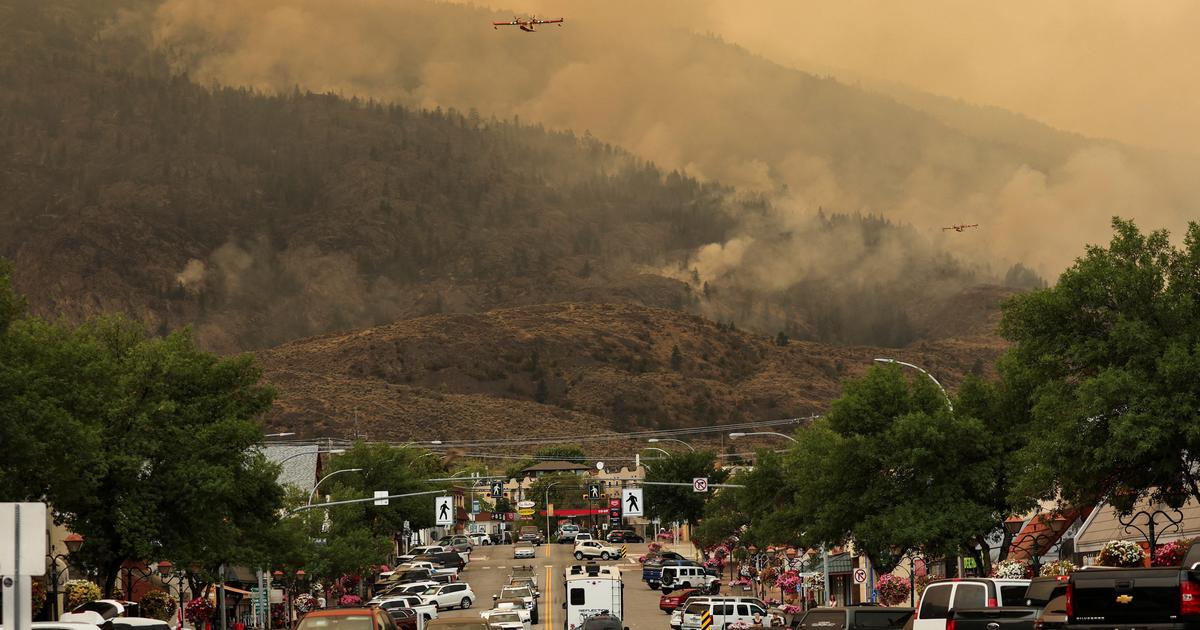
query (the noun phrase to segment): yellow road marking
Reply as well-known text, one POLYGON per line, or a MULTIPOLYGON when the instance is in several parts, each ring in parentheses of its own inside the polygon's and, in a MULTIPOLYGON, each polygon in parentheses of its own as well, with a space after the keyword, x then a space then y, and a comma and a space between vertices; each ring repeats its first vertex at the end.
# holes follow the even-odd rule
POLYGON ((552 626, 553 606, 553 596, 552 577, 553 567, 547 567, 545 584, 543 586, 543 591, 546 596, 546 600, 544 609, 545 615, 545 622, 544 626, 545 630, 551 630, 552 626))

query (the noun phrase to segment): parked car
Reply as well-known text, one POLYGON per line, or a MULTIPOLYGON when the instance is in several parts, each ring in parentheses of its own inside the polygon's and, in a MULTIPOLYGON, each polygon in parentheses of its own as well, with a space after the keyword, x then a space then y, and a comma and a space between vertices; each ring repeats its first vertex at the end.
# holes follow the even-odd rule
POLYGON ((506 530, 492 535, 492 542, 497 545, 512 544, 513 542, 513 535, 511 531, 506 530))
POLYGON ((536 549, 532 544, 525 542, 521 542, 514 546, 513 557, 515 559, 530 559, 536 557, 536 549))
POLYGON ((620 550, 608 544, 593 540, 584 540, 575 544, 573 554, 576 560, 591 559, 599 558, 603 560, 615 559, 621 557, 620 550))
POLYGON ((170 624, 166 621, 152 618, 136 617, 118 617, 110 620, 111 630, 170 630, 170 624))
POLYGON ((491 536, 485 533, 473 533, 468 536, 473 546, 485 546, 494 544, 491 536))
POLYGON ((374 599, 367 603, 370 606, 375 606, 383 609, 389 611, 393 609, 404 608, 413 610, 425 621, 432 620, 438 618, 438 608, 434 605, 424 603, 420 595, 403 595, 379 599, 374 599))
POLYGON ((459 553, 451 551, 444 551, 424 555, 414 558, 415 561, 424 562, 429 562, 441 568, 452 568, 457 569, 460 573, 465 567, 467 562, 465 558, 459 553))
POLYGON ((378 608, 356 607, 318 610, 307 613, 296 626, 296 630, 396 630, 396 625, 389 614, 378 608))
POLYGON ((560 527, 556 535, 557 542, 565 544, 574 544, 576 537, 580 531, 580 527, 576 524, 572 523, 566 523, 560 527))
POLYGON ((398 630, 420 630, 422 626, 419 615, 411 609, 405 608, 394 608, 385 610, 396 624, 398 630))
POLYGON ((903 630, 914 614, 915 609, 904 607, 854 606, 852 607, 826 608, 818 608, 807 611, 802 617, 798 615, 792 622, 791 627, 800 630, 903 630))
POLYGON ((1023 579, 1015 580, 988 578, 962 578, 964 579, 941 580, 935 581, 926 586, 917 608, 918 612, 914 619, 913 630, 947 630, 948 613, 951 609, 976 608, 988 607, 993 608, 1022 602, 1030 580, 1023 579))
POLYGON ((388 597, 407 595, 419 595, 430 588, 437 586, 443 583, 435 580, 420 580, 420 581, 400 583, 391 585, 384 591, 377 592, 372 601, 388 597))
POLYGON ((702 566, 680 565, 672 565, 662 567, 660 579, 662 592, 669 593, 678 588, 689 588, 694 587, 708 589, 719 580, 715 570, 708 569, 702 566))
POLYGON ((681 629, 686 630, 696 630, 700 628, 702 613, 707 612, 712 615, 714 628, 725 628, 729 625, 739 622, 753 625, 755 614, 761 619, 767 617, 767 606, 758 598, 722 596, 692 597, 686 605, 681 616, 681 629))
POLYGON ((1191 547, 1180 567, 1119 568, 1090 568, 1073 573, 1070 577, 1066 596, 1067 626, 1070 630, 1094 630, 1120 628, 1136 628, 1140 630, 1193 630, 1200 627, 1200 544, 1191 547))
POLYGON ((411 548, 407 553, 397 556, 397 560, 402 563, 423 555, 436 553, 446 551, 446 548, 439 545, 426 545, 411 548))
POLYGON ((694 594, 702 592, 698 589, 692 588, 685 588, 685 589, 668 593, 664 593, 659 600, 659 609, 666 613, 670 614, 683 604, 686 600, 694 594))
POLYGON ((663 566, 703 566, 699 563, 674 552, 662 552, 657 555, 649 556, 642 566, 642 579, 651 589, 658 590, 661 586, 661 577, 663 566))
POLYGON ((484 621, 480 619, 474 619, 463 617, 455 618, 444 618, 436 620, 427 624, 426 630, 490 630, 484 621))
POLYGON ((949 620, 957 630, 1030 630, 1041 629, 1044 624, 1043 618, 1051 602, 1055 600, 1058 611, 1052 609, 1048 612, 1052 615, 1057 612, 1066 616, 1065 596, 1069 582, 1068 576, 1034 578, 1028 586, 1022 600, 997 607, 967 608, 955 608, 950 612, 949 620))
POLYGON ((577 544, 580 542, 594 540, 594 538, 590 532, 584 531, 580 531, 576 533, 573 542, 577 544))
POLYGON ((612 530, 604 539, 611 543, 642 543, 646 540, 631 530, 612 530))
POLYGON ((472 541, 467 535, 455 535, 453 536, 444 536, 438 541, 438 545, 459 552, 469 552, 472 547, 472 541))
POLYGON ((439 610, 457 607, 464 609, 470 608, 476 597, 469 584, 461 582, 451 584, 441 585, 429 589, 420 595, 423 603, 436 605, 439 610))

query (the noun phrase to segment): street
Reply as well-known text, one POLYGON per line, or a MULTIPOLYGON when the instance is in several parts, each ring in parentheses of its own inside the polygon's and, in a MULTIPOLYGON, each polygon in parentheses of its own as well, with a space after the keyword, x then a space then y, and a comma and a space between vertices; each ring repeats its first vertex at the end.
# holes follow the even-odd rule
MULTIPOLYGON (((541 595, 539 603, 539 623, 533 625, 533 630, 549 630, 562 629, 562 576, 566 567, 580 563, 571 556, 573 545, 546 544, 538 547, 538 557, 533 560, 513 560, 511 545, 475 547, 462 579, 470 584, 477 597, 471 609, 442 611, 441 617, 478 617, 479 613, 491 607, 492 595, 497 594, 506 582, 513 566, 530 565, 536 567, 541 595)), ((599 562, 603 564, 618 564, 623 572, 625 614, 623 622, 631 630, 667 630, 668 616, 658 609, 660 592, 651 590, 640 580, 641 568, 635 558, 645 551, 644 544, 629 545, 629 557, 619 561, 599 562)))

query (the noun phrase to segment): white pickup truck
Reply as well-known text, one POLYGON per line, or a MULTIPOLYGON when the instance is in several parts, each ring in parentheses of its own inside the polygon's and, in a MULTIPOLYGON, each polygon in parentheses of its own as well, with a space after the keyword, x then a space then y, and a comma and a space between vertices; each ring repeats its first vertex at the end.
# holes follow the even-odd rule
POLYGON ((395 572, 401 572, 411 569, 428 569, 434 575, 447 575, 458 576, 458 567, 442 567, 431 562, 425 561, 409 561, 396 567, 395 572))

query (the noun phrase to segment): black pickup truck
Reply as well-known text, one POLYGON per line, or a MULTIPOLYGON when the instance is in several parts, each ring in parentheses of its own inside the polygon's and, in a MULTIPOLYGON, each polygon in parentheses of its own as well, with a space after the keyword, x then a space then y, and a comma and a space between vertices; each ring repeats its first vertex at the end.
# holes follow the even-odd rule
POLYGON ((1012 605, 998 607, 953 609, 949 612, 947 630, 1049 630, 1065 623, 1066 597, 1069 580, 1067 576, 1041 577, 1031 580, 1023 597, 1012 605))
POLYGON ((1120 568, 1090 568, 1074 572, 1068 584, 1066 609, 1069 630, 1200 630, 1200 545, 1193 545, 1181 567, 1120 568))
POLYGON ((808 611, 802 617, 798 616, 793 620, 791 627, 796 630, 902 630, 913 616, 915 609, 900 607, 854 606, 831 608, 819 608, 808 611))

